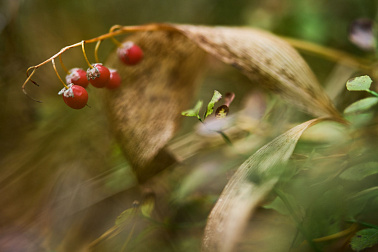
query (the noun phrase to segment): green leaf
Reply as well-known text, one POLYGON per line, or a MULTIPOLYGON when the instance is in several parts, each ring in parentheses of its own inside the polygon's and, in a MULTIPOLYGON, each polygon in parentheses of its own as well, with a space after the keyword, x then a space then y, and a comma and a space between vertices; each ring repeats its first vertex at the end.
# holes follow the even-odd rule
POLYGON ((361 213, 365 209, 367 204, 371 202, 375 202, 378 198, 378 186, 374 187, 372 187, 359 192, 354 194, 349 197, 348 198, 349 205, 348 210, 351 216, 355 216, 361 213))
POLYGON ((212 114, 213 112, 213 110, 215 103, 219 101, 222 97, 222 95, 216 90, 214 90, 214 92, 213 96, 211 100, 208 104, 206 113, 204 117, 205 118, 212 114))
POLYGON ((196 117, 200 119, 199 114, 199 112, 203 104, 203 101, 199 100, 201 101, 198 101, 193 109, 190 109, 182 112, 181 114, 184 116, 192 117, 196 117))
POLYGON ((378 230, 373 228, 369 228, 367 229, 359 230, 351 240, 351 248, 355 251, 360 251, 366 248, 372 247, 373 246, 378 243, 378 230))
POLYGON ((358 181, 363 179, 371 175, 376 174, 378 173, 378 163, 376 162, 367 162, 369 163, 365 163, 350 167, 342 173, 340 174, 340 178, 347 180, 351 180, 358 181))
POLYGON ((354 113, 363 112, 371 108, 377 104, 378 104, 378 98, 376 97, 367 97, 369 98, 365 98, 353 103, 347 107, 344 111, 344 113, 354 113))
POLYGON ((142 215, 148 218, 151 218, 152 211, 154 210, 154 206, 155 204, 154 199, 155 198, 151 197, 149 198, 143 202, 142 207, 141 205, 141 209, 142 215))
POLYGON ((356 77, 351 79, 347 81, 346 86, 349 91, 365 91, 369 90, 372 82, 371 78, 369 76, 365 75, 365 76, 356 77))

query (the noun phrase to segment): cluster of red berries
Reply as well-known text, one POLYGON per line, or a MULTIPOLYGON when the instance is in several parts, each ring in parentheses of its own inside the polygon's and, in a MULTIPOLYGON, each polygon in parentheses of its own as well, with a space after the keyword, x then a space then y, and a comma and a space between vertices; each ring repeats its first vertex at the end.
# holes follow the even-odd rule
MULTIPOLYGON (((87 88, 89 84, 97 88, 117 89, 121 84, 121 78, 117 70, 108 68, 100 63, 93 64, 87 71, 80 68, 74 68, 68 71, 66 78, 66 81, 68 86, 62 89, 58 94, 63 96, 64 102, 70 107, 74 109, 81 109, 87 105, 88 98, 88 94, 85 88, 87 88)), ((136 65, 143 59, 143 52, 140 47, 129 41, 124 43, 118 48, 117 53, 120 60, 127 65, 136 65)))

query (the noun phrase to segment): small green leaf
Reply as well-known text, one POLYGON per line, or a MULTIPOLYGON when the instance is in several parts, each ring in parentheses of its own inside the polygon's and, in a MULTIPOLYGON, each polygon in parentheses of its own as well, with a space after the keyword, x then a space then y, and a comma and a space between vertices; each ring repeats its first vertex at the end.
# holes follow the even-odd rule
POLYGON ((214 92, 213 96, 211 100, 208 104, 206 113, 204 117, 205 118, 212 114, 213 112, 213 110, 215 103, 219 101, 222 97, 222 95, 216 90, 214 90, 214 92))
POLYGON ((355 251, 360 251, 366 248, 372 247, 378 243, 378 230, 374 228, 369 228, 367 229, 359 230, 351 240, 351 248, 355 251))
POLYGON ((342 173, 340 174, 340 178, 347 180, 359 181, 371 175, 376 174, 378 173, 378 163, 376 162, 368 162, 366 163, 360 164, 349 168, 342 173))
POLYGON ((154 199, 155 198, 151 197, 149 198, 143 202, 143 203, 141 207, 141 209, 142 215, 148 218, 151 218, 152 211, 154 210, 154 204, 155 206, 154 199))
POLYGON ((347 81, 346 86, 349 91, 365 91, 369 90, 372 82, 371 78, 369 76, 365 75, 365 76, 356 77, 351 79, 347 81))
POLYGON ((200 120, 199 113, 199 112, 203 104, 202 100, 198 101, 193 109, 191 109, 184 111, 181 113, 183 116, 194 117, 198 117, 200 120))
POLYGON ((376 97, 367 97, 369 98, 365 98, 353 103, 347 107, 344 111, 344 113, 354 113, 363 112, 371 108, 377 104, 378 104, 378 98, 376 97))

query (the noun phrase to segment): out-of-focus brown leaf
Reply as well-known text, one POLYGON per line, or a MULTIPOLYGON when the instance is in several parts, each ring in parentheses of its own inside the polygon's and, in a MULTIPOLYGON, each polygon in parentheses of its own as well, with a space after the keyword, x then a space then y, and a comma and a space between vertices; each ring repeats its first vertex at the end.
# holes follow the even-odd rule
POLYGON ((210 27, 186 25, 175 25, 174 27, 202 48, 222 61, 233 66, 239 70, 253 81, 265 88, 281 95, 283 98, 316 116, 327 116, 339 118, 339 114, 326 94, 319 84, 315 76, 307 64, 294 48, 291 47, 288 43, 271 33, 256 29, 246 28, 210 27))
POLYGON ((316 116, 341 117, 319 84, 316 78, 306 63, 297 52, 288 43, 274 35, 261 30, 245 28, 211 27, 187 25, 159 24, 154 24, 139 27, 141 31, 149 31, 137 33, 129 38, 141 46, 145 53, 144 61, 136 67, 123 66, 113 54, 106 65, 119 69, 124 83, 122 89, 110 93, 108 101, 109 114, 114 131, 120 140, 125 154, 132 164, 140 181, 144 181, 172 163, 173 159, 163 148, 176 130, 180 117, 180 112, 188 108, 193 94, 195 80, 202 67, 203 54, 201 49, 211 54, 220 60, 235 67, 252 80, 263 87, 280 95, 286 100, 292 103, 316 116))
POLYGON ((110 56, 107 65, 118 70, 122 77, 122 88, 109 92, 107 101, 109 116, 114 131, 121 144, 124 152, 136 172, 138 178, 141 183, 174 162, 171 156, 163 148, 173 135, 178 126, 179 120, 182 119, 181 112, 191 106, 192 98, 196 89, 194 85, 203 66, 205 52, 178 32, 166 31, 156 31, 152 32, 139 32, 127 38, 141 47, 144 52, 144 60, 136 66, 125 66, 120 62, 115 54, 110 56))
POLYGON ((291 156, 298 140, 304 131, 309 127, 325 119, 313 119, 297 126, 279 136, 261 148, 241 165, 227 184, 210 214, 207 223, 203 240, 203 251, 213 251, 222 252, 233 251, 247 224, 250 217, 259 204, 271 190, 284 172, 285 167, 283 166, 291 156))

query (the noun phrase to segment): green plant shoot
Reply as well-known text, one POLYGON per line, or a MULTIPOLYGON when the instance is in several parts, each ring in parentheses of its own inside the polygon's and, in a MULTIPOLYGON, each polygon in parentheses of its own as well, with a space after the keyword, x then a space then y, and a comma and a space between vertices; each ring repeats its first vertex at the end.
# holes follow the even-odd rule
POLYGON ((212 98, 210 102, 208 103, 207 110, 204 116, 204 120, 206 118, 213 113, 213 110, 215 103, 219 101, 222 97, 221 93, 216 90, 214 90, 214 93, 212 98))
POLYGON ((198 101, 193 109, 191 109, 184 111, 181 113, 183 116, 192 117, 197 117, 202 123, 202 120, 200 116, 199 117, 199 112, 203 104, 203 101, 199 100, 201 101, 198 101))

